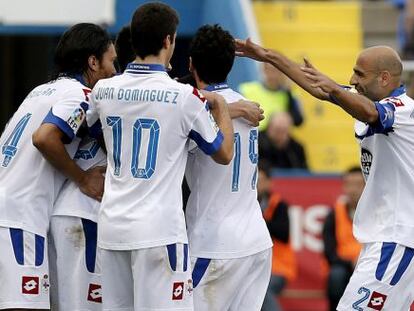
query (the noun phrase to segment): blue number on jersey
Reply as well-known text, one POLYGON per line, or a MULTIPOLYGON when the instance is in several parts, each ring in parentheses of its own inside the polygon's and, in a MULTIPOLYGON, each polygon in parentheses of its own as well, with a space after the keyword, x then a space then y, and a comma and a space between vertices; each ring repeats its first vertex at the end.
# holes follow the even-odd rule
POLYGON ((131 172, 134 178, 138 178, 149 179, 153 174, 155 170, 157 153, 160 128, 157 120, 151 119, 138 119, 135 123, 133 129, 133 141, 131 167, 131 172), (141 147, 142 139, 142 129, 150 129, 149 140, 145 164, 145 168, 139 168, 139 156, 141 147))
POLYGON ((74 158, 76 159, 80 159, 87 160, 91 159, 95 157, 100 147, 98 142, 94 140, 95 141, 92 141, 89 147, 90 148, 85 149, 81 148, 77 150, 77 151, 74 158))
POLYGON ((232 188, 232 192, 237 192, 239 189, 240 166, 241 141, 239 133, 234 133, 234 152, 233 167, 232 188))
POLYGON ((21 118, 12 132, 5 142, 5 143, 2 147, 2 154, 6 157, 4 157, 2 165, 3 167, 7 167, 12 159, 16 154, 18 150, 17 146, 20 139, 24 130, 28 123, 32 115, 31 113, 27 113, 26 115, 21 118))
MULTIPOLYGON (((141 118, 135 121, 133 128, 132 156, 131 163, 131 172, 133 177, 136 178, 149 179, 153 174, 155 170, 159 138, 160 128, 157 120, 141 118), (139 158, 142 142, 142 133, 143 129, 149 129, 149 138, 147 154, 146 153, 145 168, 138 168, 139 158)), ((114 175, 119 177, 121 166, 121 156, 122 128, 122 121, 120 117, 113 117, 109 116, 106 120, 108 125, 112 127, 113 139, 113 157, 115 168, 114 175)))
POLYGON ((108 126, 112 127, 113 139, 113 153, 114 168, 114 173, 115 177, 120 175, 121 161, 120 157, 121 153, 122 127, 122 121, 120 117, 112 116, 107 116, 106 121, 108 126))
MULTIPOLYGON (((240 168, 241 148, 241 138, 239 133, 234 133, 234 152, 233 167, 232 188, 232 192, 236 192, 239 191, 240 168)), ((252 164, 256 165, 258 161, 257 142, 258 138, 258 134, 257 129, 251 129, 249 135, 249 158, 252 164)), ((256 168, 254 175, 253 173, 252 179, 251 186, 253 190, 256 188, 257 170, 256 168)))

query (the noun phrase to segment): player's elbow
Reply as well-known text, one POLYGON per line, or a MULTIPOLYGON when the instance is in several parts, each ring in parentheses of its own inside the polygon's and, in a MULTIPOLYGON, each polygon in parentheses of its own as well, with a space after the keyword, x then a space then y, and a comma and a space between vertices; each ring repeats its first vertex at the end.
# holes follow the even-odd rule
POLYGON ((40 151, 44 150, 46 145, 47 145, 47 138, 45 134, 44 136, 44 131, 40 128, 33 133, 32 138, 32 142, 35 147, 40 151))
POLYGON ((234 152, 233 148, 233 144, 229 145, 231 146, 222 146, 216 153, 212 155, 213 160, 218 164, 227 165, 232 161, 233 157, 233 152, 234 152))

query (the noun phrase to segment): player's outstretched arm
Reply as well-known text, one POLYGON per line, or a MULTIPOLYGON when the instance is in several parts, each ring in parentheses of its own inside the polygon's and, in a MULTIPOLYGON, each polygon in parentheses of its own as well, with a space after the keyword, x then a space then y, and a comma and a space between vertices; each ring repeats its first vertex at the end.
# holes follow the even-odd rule
POLYGON ((271 64, 277 68, 285 74, 292 80, 306 91, 315 97, 324 100, 330 100, 329 95, 324 92, 320 89, 312 87, 310 81, 306 77, 299 64, 294 62, 282 54, 276 51, 264 48, 260 45, 253 43, 249 38, 245 40, 236 39, 236 56, 247 57, 262 62, 266 62, 271 64))
POLYGON ((318 71, 309 61, 306 61, 306 67, 301 68, 308 80, 311 81, 311 87, 321 89, 330 96, 330 100, 341 107, 349 114, 353 117, 363 122, 374 124, 378 119, 379 115, 374 103, 371 100, 364 96, 359 94, 349 92, 335 82, 327 76, 318 71))
POLYGON ((227 104, 222 96, 211 92, 201 91, 208 101, 210 110, 215 120, 223 135, 223 141, 221 146, 218 151, 211 155, 214 161, 220 164, 226 165, 230 163, 233 157, 234 147, 234 135, 233 126, 228 109, 227 104))
POLYGON ((228 106, 230 117, 231 119, 242 118, 246 120, 250 125, 254 126, 258 126, 260 121, 264 119, 263 111, 258 103, 246 100, 240 100, 233 103, 229 103, 228 106))
POLYGON ((83 171, 70 157, 67 152, 62 141, 64 138, 64 133, 53 124, 45 123, 40 126, 35 132, 32 137, 33 145, 39 150, 49 163, 65 176, 76 183, 82 192, 87 195, 96 200, 101 201, 103 195, 104 185, 104 175, 106 168, 104 167, 96 167, 87 171, 83 171))

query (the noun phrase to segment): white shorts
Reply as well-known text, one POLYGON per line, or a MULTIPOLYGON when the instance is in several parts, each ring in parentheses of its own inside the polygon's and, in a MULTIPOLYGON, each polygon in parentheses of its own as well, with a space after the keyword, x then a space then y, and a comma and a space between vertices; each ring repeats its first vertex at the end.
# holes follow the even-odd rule
POLYGON ((363 311, 368 310, 397 311, 405 311, 409 310, 414 294, 414 260, 412 260, 414 253, 414 249, 410 248, 394 243, 384 243, 379 242, 364 244, 354 272, 338 305, 337 310, 342 311, 356 310, 363 311))
POLYGON ((0 227, 0 247, 1 251, 0 260, 0 309, 18 308, 37 309, 49 309, 49 274, 48 269, 47 246, 46 238, 20 229, 0 227))
POLYGON ((225 310, 234 311, 258 311, 261 309, 271 276, 272 250, 270 249, 253 255, 241 258, 221 260, 222 259, 208 259, 191 257, 193 269, 192 273, 194 292, 194 309, 197 311, 221 311, 225 310))
POLYGON ((50 246, 49 257, 51 280, 51 300, 52 310, 67 311, 76 311, 83 310, 95 311, 102 310, 102 299, 100 266, 99 257, 97 253, 97 224, 93 221, 76 217, 66 216, 54 216, 51 218, 50 231, 50 246))
POLYGON ((142 311, 157 310, 172 310, 193 311, 193 305, 191 272, 190 263, 188 259, 188 248, 186 244, 171 244, 173 245, 126 251, 114 251, 101 249, 103 302, 104 310, 142 311))

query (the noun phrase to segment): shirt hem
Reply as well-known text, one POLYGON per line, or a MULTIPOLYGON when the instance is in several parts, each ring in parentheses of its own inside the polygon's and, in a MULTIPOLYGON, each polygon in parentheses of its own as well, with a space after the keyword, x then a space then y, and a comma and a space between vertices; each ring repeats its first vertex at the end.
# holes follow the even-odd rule
POLYGON ((110 243, 106 242, 98 241, 98 247, 102 249, 115 250, 130 250, 156 247, 163 246, 171 244, 179 243, 188 244, 188 240, 185 238, 175 238, 171 239, 166 239, 148 242, 136 243, 110 243))
POLYGON ((252 249, 242 251, 230 252, 222 252, 214 251, 216 252, 208 251, 192 251, 191 247, 191 243, 190 246, 190 256, 193 257, 201 258, 216 259, 232 259, 246 257, 257 254, 273 247, 273 243, 271 242, 252 249))
POLYGON ((31 226, 29 226, 23 223, 11 221, 0 220, 0 227, 3 227, 20 229, 45 237, 47 236, 47 229, 45 230, 40 230, 31 226))

